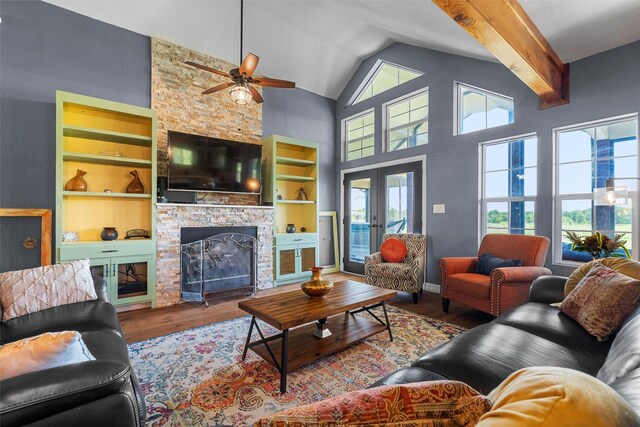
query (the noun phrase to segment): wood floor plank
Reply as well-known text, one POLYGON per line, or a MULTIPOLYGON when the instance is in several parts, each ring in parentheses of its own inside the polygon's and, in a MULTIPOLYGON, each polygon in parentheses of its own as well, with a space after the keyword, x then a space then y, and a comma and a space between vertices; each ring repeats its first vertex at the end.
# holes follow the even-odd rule
MULTIPOLYGON (((220 322, 247 315, 244 311, 238 308, 238 302, 253 297, 230 297, 210 302, 210 307, 195 303, 187 303, 166 307, 152 309, 148 308, 132 311, 118 313, 124 334, 128 343, 136 342, 173 333, 220 322)), ((490 321, 494 318, 487 314, 452 301, 448 313, 443 312, 441 306, 441 297, 437 294, 426 291, 419 295, 418 304, 413 304, 411 293, 398 292, 397 296, 387 301, 388 305, 394 306, 439 320, 455 324, 466 328, 470 328, 490 321)), ((342 280, 351 280, 363 282, 365 277, 344 273, 323 274, 323 278, 336 282, 342 280)), ((258 291, 257 295, 272 295, 299 289, 299 283, 258 291)))

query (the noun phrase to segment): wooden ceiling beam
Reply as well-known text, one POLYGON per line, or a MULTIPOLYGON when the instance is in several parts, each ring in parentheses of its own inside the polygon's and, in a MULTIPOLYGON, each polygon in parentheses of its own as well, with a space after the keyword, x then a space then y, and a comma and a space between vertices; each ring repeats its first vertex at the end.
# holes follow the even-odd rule
POLYGON ((501 62, 540 97, 539 108, 543 109, 569 103, 569 64, 564 64, 521 6, 516 0, 431 0, 465 30, 475 38, 501 62))

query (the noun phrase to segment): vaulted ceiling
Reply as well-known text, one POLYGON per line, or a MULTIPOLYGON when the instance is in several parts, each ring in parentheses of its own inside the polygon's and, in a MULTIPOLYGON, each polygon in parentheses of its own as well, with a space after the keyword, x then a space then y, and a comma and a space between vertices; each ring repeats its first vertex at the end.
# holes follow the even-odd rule
MULTIPOLYGON (((272 77, 295 81, 299 87, 335 100, 362 60, 395 41, 461 55, 495 61, 490 53, 429 0, 244 0, 244 53, 252 52, 260 56, 259 73, 272 77)), ((46 0, 50 3, 141 34, 165 39, 237 64, 240 60, 239 43, 240 0, 46 0)), ((640 0, 520 0, 521 4, 564 63, 572 62, 640 39, 640 0)))

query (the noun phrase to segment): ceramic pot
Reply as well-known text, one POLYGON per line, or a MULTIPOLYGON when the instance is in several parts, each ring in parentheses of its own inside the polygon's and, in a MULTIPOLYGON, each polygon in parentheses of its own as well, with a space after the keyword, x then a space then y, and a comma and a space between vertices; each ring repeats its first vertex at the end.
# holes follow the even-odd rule
POLYGON ((101 233, 100 234, 101 239, 104 241, 109 241, 116 240, 118 237, 118 233, 115 227, 103 227, 103 229, 101 233))
POLYGON ((286 231, 288 233, 294 233, 296 232, 296 228, 294 224, 287 224, 286 231))
POLYGON ((68 181, 65 185, 64 190, 69 191, 82 191, 87 192, 87 184, 83 177, 88 172, 78 169, 76 175, 68 181))
POLYGON ((309 270, 311 270, 313 275, 312 279, 308 281, 301 284, 302 291, 311 297, 322 297, 326 295, 333 289, 334 285, 332 281, 321 279, 321 272, 324 267, 313 267, 309 270))
POLYGON ((129 173, 133 176, 133 180, 128 184, 126 192, 129 193, 137 193, 141 194, 144 193, 144 187, 139 177, 137 170, 133 170, 129 173))

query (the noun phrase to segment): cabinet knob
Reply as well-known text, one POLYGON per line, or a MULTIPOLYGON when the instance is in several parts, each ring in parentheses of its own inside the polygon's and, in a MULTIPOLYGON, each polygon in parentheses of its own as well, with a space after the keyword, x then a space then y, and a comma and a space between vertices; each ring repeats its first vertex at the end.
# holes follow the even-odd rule
POLYGON ((111 253, 118 252, 118 250, 116 249, 112 250, 106 250, 100 251, 103 253, 111 253))

